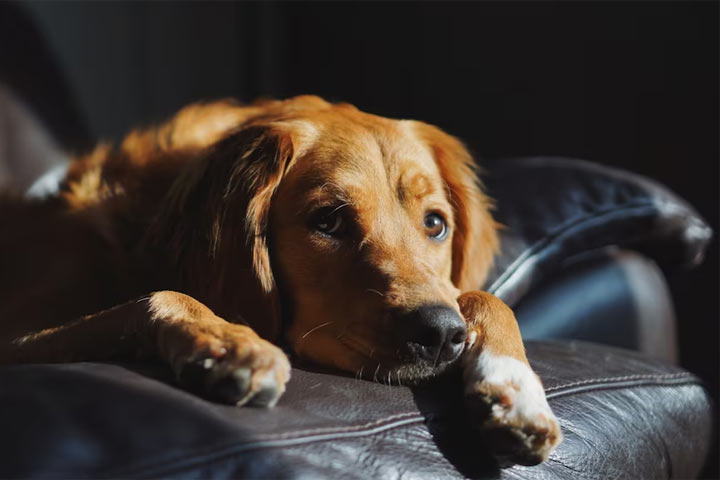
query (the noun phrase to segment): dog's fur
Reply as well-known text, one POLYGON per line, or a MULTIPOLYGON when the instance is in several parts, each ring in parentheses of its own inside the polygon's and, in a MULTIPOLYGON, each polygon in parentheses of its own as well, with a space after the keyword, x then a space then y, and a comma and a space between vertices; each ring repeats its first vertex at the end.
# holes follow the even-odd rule
POLYGON ((479 290, 499 244, 487 197, 480 191, 470 155, 458 140, 423 122, 392 120, 364 113, 347 104, 330 104, 317 97, 304 96, 282 101, 266 101, 244 106, 228 101, 188 106, 163 126, 131 132, 117 149, 103 144, 73 162, 57 196, 39 202, 5 196, 0 207, 0 363, 42 362, 105 359, 121 354, 148 352, 168 363, 184 384, 216 399, 237 404, 273 405, 282 393, 290 371, 287 357, 272 342, 285 344, 297 357, 387 383, 413 383, 438 374, 454 362, 418 361, 416 350, 401 351, 397 339, 402 317, 427 305, 439 305, 465 321, 461 334, 466 344, 461 358, 469 406, 483 413, 480 428, 503 430, 512 440, 504 453, 513 461, 530 464, 543 460, 562 437, 536 376, 529 368, 513 313, 498 299, 479 290), (423 222, 429 211, 447 221, 447 239, 432 238, 423 222), (317 223, 339 222, 341 234, 318 231, 317 223))

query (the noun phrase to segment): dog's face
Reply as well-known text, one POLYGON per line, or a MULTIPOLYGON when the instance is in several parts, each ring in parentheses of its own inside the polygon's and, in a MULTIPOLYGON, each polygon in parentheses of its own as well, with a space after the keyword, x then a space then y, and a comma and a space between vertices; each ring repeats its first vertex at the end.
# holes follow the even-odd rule
MULTIPOLYGON (((433 128, 410 121, 395 121, 363 113, 349 106, 334 106, 290 120, 285 127, 294 131, 295 157, 279 184, 270 205, 270 265, 282 291, 290 321, 285 337, 299 357, 384 381, 416 381, 442 371, 460 355, 465 343, 465 325, 458 308, 460 260, 456 256, 473 255, 453 239, 468 232, 468 216, 474 216, 471 221, 486 222, 481 228, 494 232, 471 171, 461 171, 459 175, 470 175, 470 192, 452 191, 437 155, 452 155, 431 144, 433 135, 452 143, 451 138, 433 128), (459 205, 465 200, 480 200, 475 205, 459 205), (457 211, 474 206, 478 212, 457 211)), ((446 158, 444 168, 466 168, 465 158, 446 158)), ((479 247, 492 254, 493 243, 479 247)), ((483 234, 494 239, 490 231, 483 234)))
POLYGON ((465 328, 456 302, 460 290, 452 283, 452 240, 455 223, 453 210, 432 151, 419 139, 410 122, 397 122, 349 111, 331 111, 300 127, 308 130, 306 135, 311 143, 282 180, 274 198, 271 211, 271 262, 274 272, 291 304, 291 323, 286 335, 295 352, 302 357, 350 371, 404 378, 423 376, 445 366, 459 355, 465 340, 465 328))
MULTIPOLYGON (((220 146, 220 151, 235 151, 240 144, 244 150, 234 168, 205 177, 230 176, 238 184, 221 188, 223 201, 230 204, 228 192, 242 191, 243 203, 226 206, 236 212, 241 211, 253 269, 266 298, 281 304, 285 321, 284 337, 299 357, 381 381, 406 383, 421 380, 442 371, 458 357, 465 345, 466 329, 456 301, 461 292, 479 288, 489 268, 498 241, 486 198, 479 190, 469 154, 459 142, 438 129, 419 122, 393 120, 364 113, 348 105, 332 105, 312 96, 270 103, 265 113, 220 146)), ((229 296, 240 298, 231 288, 244 282, 223 261, 219 266, 229 296)), ((232 229, 224 228, 223 241, 231 252, 239 240, 232 229)), ((237 254, 223 253, 221 244, 215 256, 221 260, 237 254)), ((256 317, 256 311, 243 316, 256 317)))

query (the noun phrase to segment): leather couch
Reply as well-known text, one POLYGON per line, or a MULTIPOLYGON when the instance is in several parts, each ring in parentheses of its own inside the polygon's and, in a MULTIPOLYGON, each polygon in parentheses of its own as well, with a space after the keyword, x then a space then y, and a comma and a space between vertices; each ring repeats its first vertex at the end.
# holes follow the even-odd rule
MULTIPOLYGON (((490 193, 497 201, 496 218, 503 223, 503 250, 485 287, 514 307, 525 338, 529 358, 542 379, 551 405, 561 423, 565 440, 546 463, 532 467, 499 468, 463 413, 458 380, 450 376, 424 388, 390 387, 296 364, 287 392, 274 409, 233 408, 208 402, 176 387, 167 369, 157 364, 84 363, 1 367, 0 375, 0 478, 174 477, 327 478, 685 478, 697 475, 710 448, 713 414, 708 395, 698 378, 676 366, 675 318, 664 272, 698 264, 712 233, 691 207, 661 186, 639 176, 577 160, 549 158, 488 161, 485 178, 490 193)), ((21 10, 12 4, 0 4, 0 61, 0 186, 25 190, 30 179, 63 158, 57 151, 84 149, 92 142, 51 52, 21 10)), ((53 185, 50 177, 47 184, 35 184, 34 195, 53 185)))
POLYGON ((640 176, 583 161, 554 158, 531 158, 488 162, 486 180, 488 189, 497 202, 496 218, 503 224, 503 250, 485 287, 514 307, 526 339, 529 359, 542 379, 552 408, 560 420, 565 440, 546 463, 532 467, 499 468, 463 413, 458 379, 451 375, 423 388, 391 387, 297 364, 286 393, 274 409, 235 408, 211 403, 176 387, 167 369, 155 364, 86 363, 0 367, 0 478, 88 477, 409 478, 688 478, 698 474, 710 448, 713 413, 708 395, 697 377, 675 366, 675 321, 662 270, 698 265, 712 233, 691 207, 660 185, 640 176))

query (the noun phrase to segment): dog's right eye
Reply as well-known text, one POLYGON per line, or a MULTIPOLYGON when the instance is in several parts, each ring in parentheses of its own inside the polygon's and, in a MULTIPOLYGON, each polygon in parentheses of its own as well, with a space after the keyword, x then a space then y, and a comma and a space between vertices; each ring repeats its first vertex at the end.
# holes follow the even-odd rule
POLYGON ((345 205, 338 207, 330 207, 322 208, 312 215, 311 224, 312 228, 326 235, 337 236, 343 233, 346 227, 346 223, 341 210, 345 205))

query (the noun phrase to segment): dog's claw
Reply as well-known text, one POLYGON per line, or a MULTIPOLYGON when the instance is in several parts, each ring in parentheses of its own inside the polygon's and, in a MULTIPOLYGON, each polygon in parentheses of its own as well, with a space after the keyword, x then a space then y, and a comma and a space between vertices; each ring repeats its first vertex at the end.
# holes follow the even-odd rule
POLYGON ((273 407, 277 402, 284 388, 284 385, 281 391, 277 384, 268 376, 266 380, 262 382, 259 390, 248 400, 248 405, 260 407, 273 407))
POLYGON ((535 465, 547 459, 551 452, 563 439, 558 421, 550 409, 540 382, 530 368, 524 364, 508 357, 486 357, 473 361, 468 361, 465 366, 466 400, 471 415, 479 427, 484 440, 502 467, 514 464, 535 465))
POLYGON ((237 406, 248 405, 264 407, 273 407, 283 393, 290 374, 290 365, 288 359, 280 349, 268 342, 257 337, 233 335, 237 326, 222 323, 222 331, 207 336, 199 337, 190 345, 191 349, 177 355, 174 363, 179 383, 190 390, 198 393, 209 399, 223 403, 237 406))
POLYGON ((187 361, 182 367, 178 376, 178 379, 181 384, 191 390, 200 391, 204 389, 205 379, 208 371, 213 365, 208 366, 209 364, 208 360, 214 360, 209 358, 204 359, 196 359, 187 361))
POLYGON ((223 403, 240 406, 247 401, 246 397, 250 394, 251 378, 251 371, 246 368, 233 369, 206 386, 206 390, 209 397, 223 403))
POLYGON ((528 419, 516 424, 506 423, 506 417, 485 407, 486 398, 477 402, 483 405, 473 417, 478 421, 483 440, 497 460, 500 466, 504 467, 516 464, 530 466, 538 464, 546 460, 554 447, 559 443, 562 438, 557 422, 554 417, 539 416, 533 419, 528 419))
POLYGON ((227 366, 223 360, 218 362, 210 359, 187 362, 179 374, 179 381, 184 387, 197 392, 210 399, 226 404, 239 406, 248 405, 262 407, 273 407, 285 389, 285 382, 289 374, 289 365, 286 372, 283 365, 277 367, 280 371, 276 371, 272 367, 266 371, 253 372, 253 368, 227 366))

